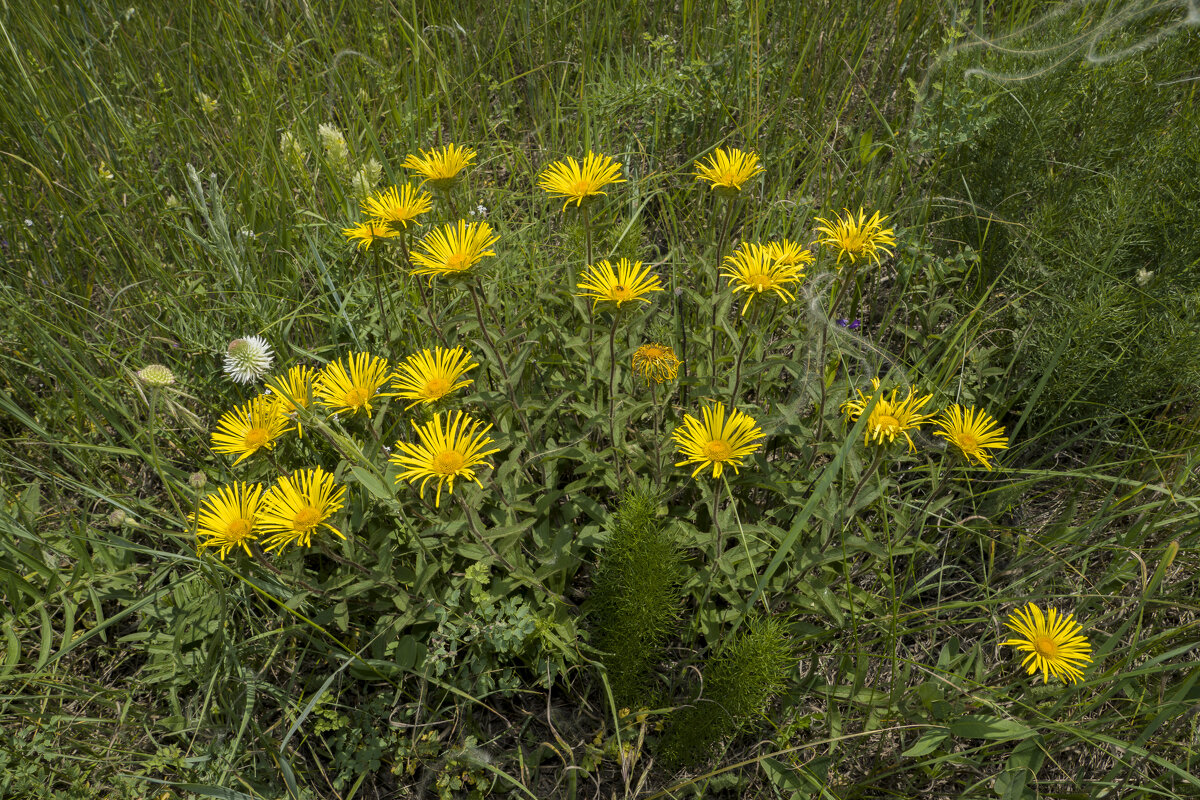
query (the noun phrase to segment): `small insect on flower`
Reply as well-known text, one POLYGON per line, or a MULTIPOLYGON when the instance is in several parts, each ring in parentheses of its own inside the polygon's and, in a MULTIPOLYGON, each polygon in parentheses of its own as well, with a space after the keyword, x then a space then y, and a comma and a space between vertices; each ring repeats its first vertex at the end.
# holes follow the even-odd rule
POLYGON ((242 406, 225 413, 218 422, 216 430, 211 435, 212 449, 219 453, 238 456, 234 463, 238 464, 262 448, 273 449, 278 438, 291 429, 277 399, 272 396, 260 395, 242 406))
POLYGON ((576 296, 593 299, 593 311, 599 302, 612 302, 619 308, 623 302, 636 301, 648 303, 647 294, 664 290, 657 276, 650 274, 649 267, 643 265, 641 261, 631 262, 626 258, 621 258, 615 267, 606 259, 589 267, 581 277, 576 288, 583 291, 576 296))
POLYGON ((1082 635, 1080 623, 1075 622, 1072 614, 1063 614, 1051 608, 1046 616, 1036 603, 1031 602, 1010 615, 1005 625, 1019 636, 1000 643, 1015 646, 1021 651, 1028 654, 1021 664, 1031 676, 1041 670, 1044 684, 1051 675, 1066 682, 1078 683, 1083 676, 1081 667, 1092 663, 1091 646, 1086 637, 1082 635))
POLYGON ((363 352, 350 354, 346 360, 346 367, 340 360, 329 363, 317 376, 314 391, 315 398, 333 413, 345 411, 353 414, 365 410, 369 418, 372 411, 372 401, 380 395, 380 387, 386 382, 389 372, 388 363, 385 359, 363 352))
POLYGON ((776 296, 782 303, 796 299, 785 287, 800 280, 804 275, 800 266, 784 264, 774 258, 772 249, 756 243, 744 243, 733 253, 726 258, 720 274, 728 279, 734 293, 745 292, 745 301, 741 313, 745 314, 755 296, 760 295, 765 291, 776 296))
POLYGON ((257 524, 262 492, 261 486, 234 481, 233 485, 221 487, 217 493, 206 496, 202 502, 198 515, 189 515, 189 521, 197 525, 197 537, 204 537, 199 545, 200 549, 210 547, 218 549, 219 558, 223 561, 229 552, 241 547, 247 555, 252 555, 248 542, 257 539, 253 532, 257 524))
POLYGON ((840 268, 842 258, 847 256, 852 264, 861 257, 879 264, 879 253, 891 255, 896 244, 894 229, 884 228, 882 224, 889 217, 880 215, 877 210, 868 221, 861 206, 857 218, 847 209, 843 209, 845 215, 836 217, 831 221, 820 217, 815 220, 821 224, 816 231, 824 236, 818 243, 839 249, 836 264, 840 268))
POLYGON ((420 157, 410 154, 402 165, 417 172, 423 176, 422 185, 429 184, 432 188, 442 191, 450 190, 461 180, 463 170, 471 164, 477 155, 475 150, 450 143, 441 148, 435 148, 428 151, 420 150, 420 157))
POLYGON ((317 373, 313 368, 305 366, 294 366, 289 369, 285 375, 276 375, 267 381, 266 387, 277 399, 281 413, 296 421, 298 435, 301 439, 303 435, 302 425, 297 418, 299 409, 311 409, 314 393, 314 387, 317 373))
POLYGON ((224 360, 224 372, 234 381, 240 383, 249 383, 263 377, 273 364, 273 352, 264 338, 255 335, 233 340, 228 346, 224 360))
POLYGON ((408 357, 391 377, 394 387, 398 390, 392 395, 413 401, 405 410, 421 403, 431 404, 455 391, 472 383, 472 379, 464 379, 465 373, 479 365, 473 361, 473 356, 461 347, 448 349, 438 346, 431 350, 427 349, 408 357))
POLYGON ((538 185, 552 196, 565 198, 563 212, 570 202, 575 202, 578 207, 598 196, 608 194, 601 190, 610 183, 626 182, 620 176, 620 165, 609 156, 596 154, 589 151, 581 166, 573 157, 551 164, 538 179, 538 185))
POLYGON ((475 473, 477 467, 492 467, 484 459, 489 455, 499 452, 499 448, 484 449, 495 442, 485 434, 492 428, 490 424, 480 430, 482 423, 459 411, 451 421, 449 414, 444 427, 441 414, 435 413, 432 421, 423 425, 413 424, 420 440, 419 446, 398 440, 396 444, 399 451, 388 460, 404 469, 396 478, 396 483, 406 481, 414 485, 419 479, 422 498, 426 484, 431 480, 438 482, 434 507, 440 507, 440 495, 443 485, 447 485, 449 493, 453 495, 453 485, 456 478, 472 481, 482 487, 475 473))
POLYGON ((346 487, 337 485, 332 475, 319 467, 297 471, 291 475, 279 478, 263 498, 259 525, 262 532, 271 534, 264 541, 266 551, 280 550, 289 545, 311 547, 311 536, 322 526, 344 540, 345 535, 326 521, 344 505, 346 487))
POLYGON ((698 465, 692 473, 693 479, 704 469, 712 466, 714 479, 721 477, 724 468, 729 467, 737 474, 738 468, 744 464, 744 459, 758 449, 759 442, 765 435, 752 417, 735 409, 730 410, 728 418, 723 403, 701 409, 703 421, 685 413, 682 428, 676 428, 672 435, 680 454, 685 459, 674 466, 684 466, 694 463, 698 465))
POLYGON ((709 182, 711 190, 718 194, 728 197, 737 197, 749 179, 766 171, 759 163, 759 157, 751 152, 744 152, 735 148, 728 149, 717 148, 708 157, 708 162, 696 161, 695 179, 709 182))
POLYGON ((451 277, 464 274, 486 256, 495 256, 495 251, 490 249, 500 238, 487 222, 482 221, 469 223, 460 219, 455 225, 448 224, 429 233, 420 242, 421 251, 414 251, 411 255, 412 263, 418 267, 412 270, 412 275, 429 275, 431 283, 433 276, 451 277))
POLYGON ((372 222, 385 226, 397 232, 403 231, 410 223, 414 223, 420 214, 428 212, 432 207, 432 196, 427 193, 419 193, 411 186, 406 184, 402 188, 390 187, 369 197, 362 205, 362 210, 372 218, 372 222))
POLYGON ((655 343, 640 346, 634 353, 632 360, 632 366, 635 373, 645 378, 647 382, 653 381, 660 384, 667 380, 674 380, 677 376, 679 367, 682 362, 678 358, 670 346, 655 343))
POLYGON ((1009 440, 1004 434, 1004 429, 985 411, 954 404, 943 412, 933 423, 939 429, 933 434, 945 439, 960 449, 970 462, 972 458, 989 471, 993 468, 989 460, 991 456, 986 451, 991 449, 1002 450, 1008 448, 1009 440))
POLYGON ((342 230, 343 235, 355 242, 358 248, 366 250, 377 240, 392 238, 399 235, 394 229, 378 222, 368 221, 342 230))
POLYGON ((139 380, 145 385, 152 388, 163 388, 174 384, 176 379, 172 371, 168 368, 160 364, 151 364, 144 367, 136 373, 139 380))
POLYGON ((935 414, 920 414, 920 410, 932 399, 932 394, 920 398, 910 386, 906 399, 898 400, 898 389, 893 389, 887 394, 881 393, 879 378, 872 378, 872 395, 865 394, 857 389, 858 399, 849 399, 842 403, 841 409, 853 423, 871 403, 872 398, 878 397, 868 419, 864 437, 867 446, 874 438, 880 445, 893 442, 898 435, 903 435, 908 442, 910 451, 915 451, 915 446, 908 432, 931 420, 935 414))

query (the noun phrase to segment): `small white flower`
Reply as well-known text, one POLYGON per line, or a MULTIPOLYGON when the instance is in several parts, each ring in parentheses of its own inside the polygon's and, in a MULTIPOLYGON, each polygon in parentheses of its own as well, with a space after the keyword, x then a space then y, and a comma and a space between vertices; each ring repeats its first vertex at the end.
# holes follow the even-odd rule
POLYGON ((224 361, 224 370, 235 382, 249 383, 264 376, 273 363, 273 353, 266 341, 258 336, 250 336, 240 339, 235 339, 229 344, 224 361))
POLYGON ((1144 268, 1142 268, 1137 271, 1136 281, 1139 286, 1145 286, 1154 277, 1154 272, 1144 268))
POLYGON ((473 215, 477 215, 482 218, 486 218, 488 214, 488 210, 486 206, 480 204, 474 209, 473 215))
POLYGON ((33 227, 34 223, 32 219, 27 218, 24 220, 24 224, 28 227, 33 227))

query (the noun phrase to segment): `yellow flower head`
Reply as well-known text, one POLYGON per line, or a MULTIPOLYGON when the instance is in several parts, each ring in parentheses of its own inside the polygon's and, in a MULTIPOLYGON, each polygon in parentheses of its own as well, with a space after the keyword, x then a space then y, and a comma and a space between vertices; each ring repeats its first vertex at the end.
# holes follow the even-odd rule
POLYGON ((775 259, 771 248, 755 243, 749 243, 741 246, 725 259, 721 275, 728 278, 733 292, 746 292, 746 300, 741 313, 745 313, 754 297, 766 291, 774 294, 783 302, 794 300, 794 296, 784 287, 805 277, 800 266, 783 264, 775 259))
MULTIPOLYGON (((311 409, 317 372, 309 366, 293 366, 285 375, 276 375, 266 381, 266 386, 277 400, 282 414, 290 416, 294 419, 298 409, 311 409)), ((302 426, 297 419, 296 423, 298 434, 302 439, 302 426)))
POLYGON ((608 260, 601 261, 589 267, 581 277, 576 288, 582 290, 580 294, 576 296, 593 298, 593 310, 600 301, 613 302, 619 308, 623 302, 632 301, 651 302, 644 296, 651 292, 664 291, 660 281, 640 261, 632 262, 625 258, 621 258, 615 268, 608 260))
POLYGON ((490 424, 480 430, 482 423, 459 411, 451 422, 447 414, 447 425, 443 427, 441 415, 436 412, 432 420, 423 426, 413 423, 420 439, 420 446, 398 440, 396 445, 399 450, 389 460, 404 469, 397 475, 396 482, 407 481, 412 485, 421 480, 420 491, 422 497, 426 484, 431 480, 437 480, 435 507, 440 507, 440 494, 444 483, 452 495, 454 479, 461 478, 482 485, 474 473, 477 466, 492 467, 483 458, 497 452, 500 448, 484 449, 495 442, 485 435, 491 428, 490 424))
POLYGON ((411 186, 406 184, 399 189, 392 187, 374 194, 365 201, 362 206, 363 211, 371 217, 373 223, 384 226, 398 233, 416 220, 417 216, 430 210, 432 206, 432 197, 427 193, 419 193, 411 186))
POLYGON ((1004 624, 1019 636, 1001 643, 1011 645, 1028 654, 1022 663, 1030 676, 1041 670, 1044 684, 1050 675, 1076 684, 1084 676, 1080 667, 1092 663, 1091 646, 1072 614, 1062 614, 1052 607, 1045 616, 1039 606, 1031 602, 1027 606, 1014 612, 1004 624))
POLYGON ((659 384, 667 380, 674 380, 677 376, 679 367, 682 362, 678 359, 672 348, 666 345, 654 343, 640 346, 633 354, 632 365, 634 372, 645 378, 648 383, 652 380, 659 384))
POLYGON ((258 396, 242 406, 225 413, 218 422, 216 430, 211 435, 212 449, 219 453, 238 456, 234 463, 236 465, 262 448, 272 449, 280 436, 291 429, 276 399, 270 396, 258 396))
POLYGON ((341 231, 348 239, 355 240, 358 248, 368 250, 371 244, 380 239, 392 238, 398 235, 396 231, 383 223, 367 221, 350 228, 345 228, 341 231))
POLYGON ((206 496, 202 502, 198 515, 189 515, 189 520, 197 525, 197 537, 206 537, 199 545, 200 549, 207 547, 217 548, 219 556, 223 561, 230 550, 241 547, 248 555, 252 555, 247 542, 257 539, 253 532, 256 525, 262 491, 262 486, 236 482, 230 486, 221 487, 217 493, 206 496))
POLYGON ((447 225, 432 231, 422 239, 420 246, 424 252, 414 251, 411 255, 412 262, 420 266, 412 271, 414 275, 442 276, 462 275, 485 256, 494 256, 495 252, 489 248, 500 239, 485 221, 468 223, 460 219, 455 225, 447 225))
POLYGON ((852 422, 857 420, 874 397, 879 397, 869 417, 864 437, 868 446, 873 438, 880 444, 893 442, 897 436, 902 434, 908 442, 910 451, 915 451, 915 446, 908 432, 931 420, 934 415, 918 413, 932 399, 932 395, 918 396, 913 388, 909 388, 907 398, 898 400, 898 389, 893 389, 886 395, 879 390, 880 382, 878 378, 872 378, 872 395, 866 395, 858 389, 858 399, 849 399, 842 404, 841 409, 852 422))
POLYGON ((320 527, 326 528, 342 539, 346 538, 341 532, 325 521, 343 507, 346 488, 335 483, 332 475, 319 467, 296 471, 291 476, 282 476, 263 498, 263 507, 259 522, 260 531, 271 534, 264 541, 267 551, 281 549, 290 544, 307 547, 311 546, 311 536, 320 527))
POLYGON ((877 210, 868 221, 861 206, 857 218, 847 209, 843 209, 845 216, 839 216, 831 221, 820 217, 815 220, 821 224, 817 229, 818 234, 824 234, 823 238, 817 239, 820 244, 838 248, 839 252, 836 263, 839 267, 843 257, 848 257, 852 264, 860 257, 879 263, 879 253, 891 255, 896 244, 893 228, 883 228, 882 223, 889 218, 880 216, 877 210))
POLYGON ((693 463, 699 464, 692 473, 692 478, 711 465, 714 479, 721 477, 724 467, 731 467, 735 474, 746 458, 759 448, 759 440, 766 436, 752 417, 735 409, 731 410, 727 420, 724 404, 718 403, 702 410, 703 421, 685 413, 683 427, 675 430, 672 435, 680 454, 685 459, 674 466, 682 466, 693 463))
POLYGON ((413 400, 406 408, 407 410, 420 403, 430 404, 473 382, 463 378, 466 372, 478 366, 473 360, 473 356, 461 347, 446 349, 439 346, 431 351, 427 349, 408 357, 392 376, 396 390, 393 396, 413 400))
POLYGON ((1002 427, 984 411, 967 408, 954 404, 943 412, 941 416, 934 421, 934 425, 939 428, 933 435, 942 437, 959 448, 970 462, 972 458, 991 472, 992 468, 987 450, 992 449, 1001 450, 1007 448, 1009 442, 1002 427))
POLYGON ((606 195, 601 189, 611 183, 626 182, 620 177, 620 164, 608 156, 593 154, 590 150, 582 165, 573 158, 551 164, 538 179, 538 185, 553 196, 566 198, 563 207, 564 212, 569 202, 576 202, 578 207, 595 196, 606 195))
POLYGON ((409 155, 402 166, 416 171, 424 177, 422 185, 427 183, 434 188, 440 190, 449 190, 461 179, 461 172, 472 163, 477 154, 475 150, 450 143, 441 148, 435 148, 428 151, 420 150, 421 156, 409 155))
POLYGON ((765 246, 778 264, 789 266, 803 267, 816 261, 814 255, 804 246, 786 239, 770 242, 765 246))
POLYGON ((364 409, 371 416, 373 400, 380 395, 380 388, 387 380, 389 372, 387 360, 364 352, 349 355, 347 359, 348 369, 340 360, 330 363, 317 375, 314 390, 315 399, 335 413, 345 411, 353 414, 364 409))
POLYGON ((697 170, 694 174, 696 179, 708 181, 713 191, 726 196, 736 196, 740 194, 745 183, 751 178, 765 171, 760 165, 758 156, 751 152, 744 152, 733 147, 727 151, 717 147, 714 152, 708 156, 708 164, 701 161, 696 162, 697 170))

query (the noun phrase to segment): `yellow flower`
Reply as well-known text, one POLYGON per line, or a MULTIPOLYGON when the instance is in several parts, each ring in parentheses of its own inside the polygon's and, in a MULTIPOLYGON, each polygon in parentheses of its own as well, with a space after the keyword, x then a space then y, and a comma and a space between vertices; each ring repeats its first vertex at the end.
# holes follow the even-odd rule
POLYGON ((817 229, 818 234, 825 234, 824 238, 817 239, 821 244, 839 248, 839 254, 836 262, 839 267, 843 256, 848 257, 852 264, 859 258, 865 258, 879 263, 879 253, 891 255, 895 246, 894 229, 883 228, 882 224, 888 217, 880 217, 878 210, 868 221, 863 210, 860 206, 857 220, 849 209, 843 209, 845 214, 844 218, 839 215, 832 221, 820 217, 815 220, 821 224, 817 229))
POLYGON ((383 223, 367 221, 350 228, 342 228, 342 232, 348 239, 357 240, 357 247, 361 249, 369 249, 370 245, 379 239, 391 238, 397 236, 397 232, 383 223))
POLYGON ((628 259, 621 258, 615 268, 606 259, 589 267, 581 277, 576 288, 584 291, 577 296, 594 298, 593 310, 600 301, 614 302, 618 308, 623 302, 632 301, 651 302, 643 296, 663 289, 657 277, 649 273, 649 267, 644 267, 641 261, 630 263, 628 259))
POLYGON ((343 507, 346 487, 336 485, 332 475, 319 467, 297 471, 290 476, 282 476, 263 498, 263 510, 259 522, 260 531, 271 534, 264 542, 266 551, 281 549, 289 544, 307 547, 311 546, 311 536, 320 527, 326 528, 342 539, 346 538, 341 532, 325 521, 343 507))
POLYGON ((387 360, 365 353, 349 354, 347 359, 348 369, 339 360, 329 364, 317 375, 313 395, 322 404, 336 413, 344 410, 354 414, 365 409, 369 418, 372 410, 371 402, 380 395, 380 388, 388 378, 387 360))
POLYGON ((397 232, 406 228, 408 224, 415 221, 417 216, 430 210, 432 206, 432 197, 427 193, 418 194, 412 186, 406 184, 399 189, 392 187, 372 195, 362 205, 363 211, 373 218, 372 222, 397 232))
POLYGON ((784 264, 776 260, 771 249, 755 243, 744 244, 726 258, 721 275, 728 278, 734 292, 746 292, 746 301, 740 313, 744 314, 755 296, 766 291, 774 294, 784 302, 796 299, 785 287, 800 280, 804 275, 799 266, 784 264))
POLYGON ((199 543, 200 548, 211 547, 217 548, 219 556, 223 561, 230 550, 240 547, 250 556, 249 542, 257 538, 253 533, 256 524, 262 490, 261 486, 235 482, 232 486, 221 487, 215 495, 211 494, 204 498, 198 515, 189 515, 189 520, 197 525, 197 537, 208 537, 199 543))
POLYGON ((1016 646, 1019 650, 1028 654, 1022 662, 1030 676, 1041 670, 1044 684, 1050 675, 1076 684, 1084 676, 1080 667, 1092 663, 1090 642, 1081 634, 1081 627, 1070 614, 1061 614, 1056 609, 1050 608, 1047 617, 1036 604, 1029 602, 1025 608, 1016 610, 1004 624, 1020 636, 1001 643, 1016 646))
POLYGON ((440 507, 440 494, 444 483, 452 495, 455 477, 473 481, 482 486, 475 473, 475 466, 492 467, 483 458, 497 452, 499 448, 484 450, 495 441, 485 435, 491 428, 490 424, 480 430, 482 423, 459 411, 452 422, 447 414, 447 426, 443 427, 440 413, 435 413, 432 421, 422 426, 413 423, 421 442, 420 446, 398 441, 396 445, 400 451, 389 459, 404 470, 396 476, 396 482, 407 481, 412 485, 421 480, 420 491, 422 498, 426 484, 431 480, 437 480, 435 507, 440 507))
MULTIPOLYGON (((317 372, 308 366, 294 366, 284 375, 273 376, 265 384, 277 399, 282 414, 295 416, 298 409, 311 409, 314 392, 314 384, 317 372)), ((297 419, 297 434, 302 438, 302 426, 297 419)))
POLYGON ((402 166, 412 169, 424 176, 423 185, 427 183, 437 190, 446 190, 452 188, 461 178, 460 172, 471 164, 477 154, 475 150, 450 143, 440 149, 435 148, 427 152, 420 149, 421 157, 409 155, 402 166))
POLYGON ((393 396, 414 400, 406 407, 406 411, 419 403, 430 404, 463 387, 472 383, 472 379, 462 379, 465 373, 479 365, 473 362, 473 356, 461 347, 446 349, 439 346, 432 351, 427 349, 408 357, 392 376, 396 390, 393 396))
POLYGON ((880 444, 893 442, 897 436, 902 434, 908 442, 910 451, 915 451, 915 446, 908 432, 933 418, 934 414, 920 414, 921 408, 932 399, 932 395, 918 396, 913 388, 909 388, 907 397, 903 400, 898 399, 898 389, 893 389, 886 395, 879 390, 880 382, 878 378, 872 378, 872 395, 868 396, 858 389, 859 400, 849 399, 842 404, 841 410, 847 414, 851 421, 856 421, 870 403, 873 397, 879 397, 869 417, 864 436, 866 444, 870 444, 873 438, 880 444))
POLYGON ((969 461, 973 458, 988 470, 993 470, 986 450, 991 449, 1001 450, 1007 448, 1009 442, 1002 427, 984 411, 967 408, 954 404, 943 412, 933 423, 942 430, 935 431, 933 435, 942 437, 959 448, 969 461))
POLYGON ((420 243, 425 252, 413 252, 411 256, 412 262, 421 266, 413 270, 413 275, 446 276, 463 274, 485 256, 494 256, 495 252, 489 248, 499 240, 488 223, 483 221, 469 223, 460 219, 454 226, 446 225, 429 233, 420 243))
POLYGON ((713 479, 719 478, 726 466, 732 468, 736 474, 744 459, 758 449, 759 442, 765 435, 752 417, 735 409, 731 410, 727 420, 724 404, 718 403, 702 410, 703 422, 686 413, 683 428, 678 428, 671 434, 684 460, 674 466, 682 466, 693 463, 699 464, 692 474, 693 478, 710 465, 713 469, 713 479))
POLYGON ((234 461, 235 466, 261 448, 272 449, 280 436, 289 430, 288 422, 275 398, 268 396, 258 396, 242 406, 225 413, 218 422, 217 429, 211 434, 212 448, 217 453, 240 456, 234 461))
POLYGON ((801 245, 786 239, 770 242, 765 246, 777 263, 782 265, 803 267, 814 262, 815 258, 811 252, 801 245))
POLYGON ((574 158, 568 157, 565 162, 554 162, 543 172, 538 181, 538 185, 553 196, 566 198, 563 207, 564 212, 571 201, 576 202, 578 207, 595 196, 606 195, 601 189, 610 183, 626 182, 620 177, 620 164, 608 156, 595 154, 590 151, 581 166, 574 158))
POLYGON ((674 380, 677 376, 679 367, 681 363, 670 346, 653 343, 640 346, 633 354, 632 365, 634 372, 645 378, 648 383, 652 380, 660 384, 666 380, 674 380))
POLYGON ((765 171, 760 165, 758 156, 751 152, 744 152, 733 147, 727 151, 717 147, 714 152, 708 156, 708 163, 696 162, 697 170, 694 174, 697 180, 705 180, 709 182, 713 191, 726 196, 737 196, 749 179, 765 171))

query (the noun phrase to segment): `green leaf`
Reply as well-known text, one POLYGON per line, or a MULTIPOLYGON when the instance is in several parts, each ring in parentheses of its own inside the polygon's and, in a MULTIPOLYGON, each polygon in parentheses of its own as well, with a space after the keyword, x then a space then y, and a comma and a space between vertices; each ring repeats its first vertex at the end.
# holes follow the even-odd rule
POLYGON ((968 715, 951 722, 950 727, 951 734, 957 737, 993 740, 1023 739, 1035 735, 1035 731, 1018 722, 991 715, 968 715))
POLYGON ((950 735, 949 729, 939 727, 926 732, 907 750, 902 753, 902 757, 913 758, 929 754, 937 750, 950 735))

